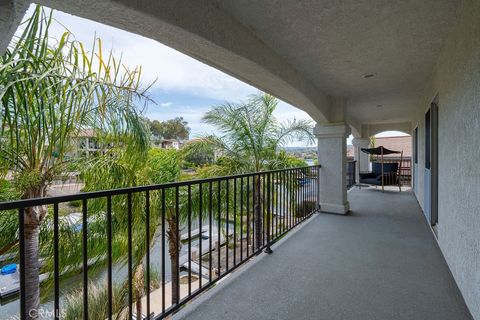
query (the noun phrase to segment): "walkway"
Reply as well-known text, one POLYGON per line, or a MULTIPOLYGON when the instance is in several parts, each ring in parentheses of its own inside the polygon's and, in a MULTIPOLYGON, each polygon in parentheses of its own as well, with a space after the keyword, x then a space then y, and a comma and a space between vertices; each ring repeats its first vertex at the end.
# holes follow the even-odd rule
POLYGON ((369 320, 408 319, 431 320, 472 319, 469 313, 430 230, 414 197, 411 192, 382 192, 372 189, 354 189, 349 195, 352 212, 349 216, 322 214, 316 215, 303 227, 273 248, 274 254, 264 256, 244 268, 199 298, 173 318, 220 320, 249 319, 284 319, 369 320))

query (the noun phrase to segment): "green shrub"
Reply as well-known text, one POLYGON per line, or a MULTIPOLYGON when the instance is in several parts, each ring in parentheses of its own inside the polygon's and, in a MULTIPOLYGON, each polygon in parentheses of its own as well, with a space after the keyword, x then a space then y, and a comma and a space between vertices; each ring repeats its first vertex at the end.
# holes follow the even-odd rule
POLYGON ((70 201, 69 204, 70 207, 76 208, 80 208, 82 205, 82 201, 80 200, 73 200, 75 201, 70 201))

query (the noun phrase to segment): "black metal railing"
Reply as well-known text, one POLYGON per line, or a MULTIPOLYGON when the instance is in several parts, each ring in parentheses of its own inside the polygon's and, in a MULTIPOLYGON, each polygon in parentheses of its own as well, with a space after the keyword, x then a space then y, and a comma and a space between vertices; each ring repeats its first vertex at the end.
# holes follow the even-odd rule
POLYGON ((398 163, 399 165, 397 175, 401 186, 410 187, 411 185, 412 168, 412 164, 411 157, 402 157, 404 158, 396 157, 385 157, 384 162, 385 163, 398 163))
POLYGON ((319 196, 319 165, 301 168, 286 169, 216 178, 75 194, 66 196, 31 199, 0 203, 0 214, 18 218, 18 245, 12 259, 19 259, 19 314, 21 319, 27 319, 32 310, 26 298, 26 269, 31 268, 25 254, 31 249, 25 239, 25 223, 32 208, 47 207, 48 213, 42 225, 39 248, 40 274, 44 275, 41 285, 41 309, 49 308, 53 318, 111 319, 121 315, 125 318, 161 319, 171 314, 197 295, 262 251, 271 252, 270 246, 287 232, 318 210, 319 196))
POLYGON ((347 179, 347 189, 349 189, 355 185, 356 183, 356 161, 347 161, 346 169, 347 179))

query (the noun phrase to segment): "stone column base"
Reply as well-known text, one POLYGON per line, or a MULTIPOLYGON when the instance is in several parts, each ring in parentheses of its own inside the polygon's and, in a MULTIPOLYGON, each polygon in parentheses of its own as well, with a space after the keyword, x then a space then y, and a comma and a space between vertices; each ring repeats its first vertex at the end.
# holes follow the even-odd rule
POLYGON ((344 215, 348 213, 350 209, 349 207, 349 203, 348 201, 343 205, 327 203, 320 203, 320 211, 324 213, 327 213, 340 214, 344 215))

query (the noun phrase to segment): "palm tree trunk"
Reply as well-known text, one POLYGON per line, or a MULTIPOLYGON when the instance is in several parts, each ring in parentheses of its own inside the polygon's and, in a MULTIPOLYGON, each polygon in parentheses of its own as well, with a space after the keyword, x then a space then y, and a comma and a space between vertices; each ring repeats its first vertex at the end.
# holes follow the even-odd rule
POLYGON ((255 237, 255 249, 257 250, 261 248, 262 244, 263 237, 262 218, 262 206, 263 198, 261 186, 261 177, 255 177, 254 186, 255 190, 254 207, 254 215, 255 237))
MULTIPOLYGON (((23 270, 19 271, 24 274, 25 280, 25 285, 22 289, 25 293, 25 301, 26 319, 38 319, 38 314, 40 298, 40 283, 39 279, 40 273, 39 250, 39 244, 40 226, 47 213, 47 206, 37 206, 35 207, 26 208, 24 212, 24 244, 25 248, 24 255, 24 263, 23 270)), ((35 198, 45 196, 46 186, 42 184, 33 188, 24 193, 24 198, 35 198)))
POLYGON ((134 281, 135 295, 136 299, 135 303, 137 319, 141 320, 142 318, 142 298, 144 294, 144 270, 143 263, 140 263, 136 268, 134 278, 135 276, 134 281))
POLYGON ((26 216, 24 226, 24 238, 25 252, 24 263, 25 261, 24 269, 19 271, 24 274, 25 280, 25 287, 20 289, 25 292, 26 319, 37 319, 37 312, 39 308, 40 289, 39 274, 40 270, 39 259, 39 242, 40 224, 32 220, 34 208, 27 209, 25 214, 26 216))
POLYGON ((167 219, 168 226, 167 235, 169 247, 169 253, 171 265, 171 272, 172 294, 172 305, 177 304, 180 300, 180 279, 178 269, 179 271, 179 254, 181 247, 179 239, 179 232, 175 218, 170 218, 172 219, 167 219))

